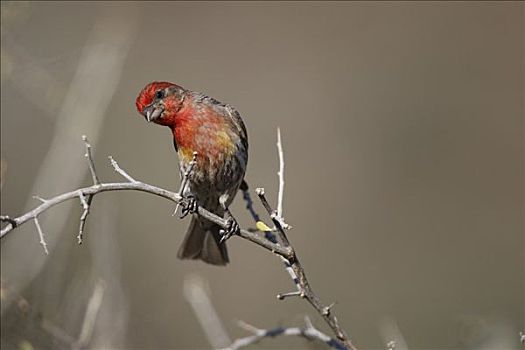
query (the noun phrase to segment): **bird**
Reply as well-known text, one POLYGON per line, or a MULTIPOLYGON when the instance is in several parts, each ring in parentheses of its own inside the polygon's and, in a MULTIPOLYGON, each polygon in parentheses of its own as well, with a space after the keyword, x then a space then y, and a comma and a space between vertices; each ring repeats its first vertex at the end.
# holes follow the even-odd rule
POLYGON ((219 101, 202 93, 189 90, 171 82, 155 81, 146 85, 140 92, 135 101, 138 112, 149 122, 168 127, 171 131, 175 150, 178 156, 181 179, 187 174, 187 185, 182 194, 190 203, 184 207, 181 218, 191 212, 192 216, 186 235, 176 255, 181 259, 197 259, 213 265, 227 265, 229 258, 225 240, 239 231, 239 226, 228 208, 240 187, 246 188, 245 175, 248 159, 248 139, 246 127, 238 111, 228 104, 219 101), (224 230, 218 225, 198 215, 196 211, 198 206, 226 219, 228 228, 224 230), (186 172, 191 165, 191 171, 186 172))

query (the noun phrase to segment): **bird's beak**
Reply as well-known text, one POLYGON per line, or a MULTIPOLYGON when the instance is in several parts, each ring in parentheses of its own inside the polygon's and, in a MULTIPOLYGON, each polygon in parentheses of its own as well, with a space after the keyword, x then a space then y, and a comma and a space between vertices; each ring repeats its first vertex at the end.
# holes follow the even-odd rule
POLYGON ((150 105, 143 110, 143 114, 147 121, 149 122, 153 122, 161 116, 164 110, 162 107, 154 106, 155 105, 150 105))

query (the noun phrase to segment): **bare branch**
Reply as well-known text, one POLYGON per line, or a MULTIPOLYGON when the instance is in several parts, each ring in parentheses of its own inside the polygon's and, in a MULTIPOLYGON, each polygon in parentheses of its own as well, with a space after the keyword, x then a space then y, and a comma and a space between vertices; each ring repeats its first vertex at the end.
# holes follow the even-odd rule
POLYGON ((132 183, 136 183, 137 181, 126 172, 120 168, 120 167, 116 161, 114 160, 112 156, 110 156, 108 157, 115 171, 117 172, 125 178, 130 182, 132 183))
POLYGON ((36 215, 33 219, 39 235, 40 240, 39 242, 42 246, 46 255, 50 254, 47 248, 47 244, 44 238, 44 234, 41 227, 37 216, 36 215))
POLYGON ((288 239, 284 230, 284 222, 277 212, 272 209, 265 196, 265 192, 263 188, 257 188, 256 192, 260 199, 264 207, 267 211, 277 230, 277 236, 284 245, 292 250, 291 257, 282 257, 289 273, 297 288, 296 292, 282 293, 277 296, 280 300, 292 296, 299 296, 307 300, 322 317, 346 348, 350 350, 357 350, 339 324, 337 319, 331 310, 332 305, 328 306, 324 305, 313 291, 310 286, 305 273, 295 252, 288 239))
MULTIPOLYGON (((78 191, 82 191, 84 195, 95 195, 104 192, 134 190, 149 193, 169 200, 176 203, 181 203, 185 205, 186 201, 173 192, 138 181, 133 182, 115 183, 103 183, 64 193, 48 200, 32 210, 16 218, 10 219, 18 223, 14 226, 17 227, 32 219, 41 213, 56 205, 68 200, 78 197, 78 191)), ((255 233, 243 229, 239 232, 239 236, 261 246, 266 249, 276 254, 289 257, 291 252, 287 247, 283 247, 269 241, 255 233)), ((204 218, 215 223, 223 228, 227 228, 227 221, 199 206, 197 214, 204 218)), ((0 237, 4 237, 7 233, 11 232, 14 228, 12 223, 8 223, 0 232, 0 237)))
POLYGON ((277 215, 282 218, 283 216, 283 207, 284 185, 284 154, 282 146, 280 127, 277 130, 277 145, 279 157, 279 164, 280 164, 278 173, 279 181, 278 201, 277 210, 277 215))
POLYGON ((286 236, 284 232, 282 224, 279 218, 280 218, 277 214, 271 207, 267 199, 266 200, 265 192, 264 188, 257 188, 256 193, 261 201, 264 207, 267 211, 274 224, 276 231, 281 242, 280 243, 286 246, 290 245, 286 236))
POLYGON ((299 291, 292 291, 294 292, 281 293, 277 294, 277 298, 280 300, 284 300, 285 298, 290 297, 299 296, 304 297, 304 295, 299 291))
MULTIPOLYGON (((289 227, 282 218, 282 200, 280 199, 280 209, 274 211, 265 197, 264 189, 258 188, 256 192, 275 225, 275 229, 265 230, 265 238, 254 232, 243 229, 239 231, 238 235, 280 256, 285 265, 287 271, 296 286, 297 290, 289 293, 278 294, 279 300, 292 296, 299 296, 307 300, 323 318, 343 345, 346 350, 357 350, 339 324, 337 319, 331 310, 333 304, 328 306, 324 305, 312 290, 297 256, 286 235, 284 229, 289 227), (274 230, 277 234, 277 244, 275 239, 274 230)), ((81 242, 83 229, 92 199, 96 194, 109 191, 132 190, 141 191, 159 196, 186 207, 189 203, 188 199, 183 198, 184 186, 176 193, 138 181, 122 170, 116 161, 110 156, 109 158, 114 169, 128 181, 123 183, 95 183, 91 186, 71 191, 43 201, 34 209, 16 218, 12 219, 6 216, 1 216, 1 221, 9 223, 0 230, 0 238, 4 236, 15 228, 30 220, 34 220, 40 237, 40 241, 47 255, 47 246, 37 216, 48 209, 58 204, 73 198, 79 198, 84 210, 81 219, 78 240, 81 242)), ((214 214, 199 206, 196 213, 206 219, 215 223, 224 229, 228 228, 228 221, 214 214)), ((284 186, 284 158, 282 154, 282 146, 279 132, 278 137, 278 145, 281 164, 279 174, 281 199, 284 186)), ((186 178, 192 170, 189 166, 186 178)), ((258 219, 258 215, 251 215, 258 219)), ((304 330, 301 334, 306 334, 304 330)))
POLYGON ((100 182, 96 173, 95 167, 93 159, 91 150, 91 146, 88 139, 86 135, 82 135, 82 139, 85 145, 86 150, 85 157, 87 158, 89 166, 89 168, 92 178, 94 186, 95 185, 99 184, 100 182))
POLYGON ((305 317, 305 327, 278 327, 270 329, 261 329, 241 321, 238 322, 240 327, 253 334, 253 335, 237 339, 228 347, 222 350, 237 350, 257 343, 265 338, 274 338, 280 336, 297 336, 302 337, 308 340, 317 340, 323 342, 331 348, 339 350, 346 350, 346 347, 340 342, 323 333, 314 327, 308 317, 305 317))
POLYGON ((87 210, 88 208, 88 204, 82 192, 83 191, 79 191, 79 198, 82 206, 84 210, 87 210))
MULTIPOLYGON (((256 225, 259 229, 265 233, 265 238, 270 241, 275 243, 276 242, 281 245, 288 245, 286 237, 279 236, 279 242, 273 232, 279 232, 275 227, 275 225, 273 229, 268 228, 265 224, 260 221, 259 216, 253 209, 253 204, 250 197, 248 189, 247 184, 244 184, 241 189, 243 189, 244 198, 247 203, 248 210, 252 213, 252 217, 256 220, 256 225)), ((285 257, 281 256, 280 257, 283 263, 287 272, 296 286, 297 290, 299 290, 298 279, 289 262, 285 257)), ((263 188, 257 188, 256 191, 267 210, 272 211, 270 206, 268 202, 265 197, 265 192, 263 188)), ((292 296, 299 296, 302 294, 299 292, 293 292, 289 293, 281 293, 277 295, 277 298, 281 300, 287 297, 292 296)))
POLYGON ((89 195, 87 199, 86 201, 86 199, 82 192, 83 191, 79 191, 79 198, 84 211, 80 218, 79 230, 79 234, 77 236, 78 244, 82 244, 83 242, 83 234, 86 221, 88 215, 89 215, 91 203, 92 203, 93 195, 89 195))
MULTIPOLYGON (((47 246, 43 237, 43 233, 38 221, 37 216, 50 208, 65 201, 75 198, 80 198, 80 193, 87 198, 86 203, 89 209, 90 201, 95 195, 99 193, 111 191, 134 190, 148 193, 156 195, 182 205, 187 205, 187 200, 181 197, 179 194, 135 180, 135 179, 122 169, 114 159, 110 156, 109 158, 114 169, 130 182, 120 183, 101 183, 67 192, 46 200, 42 199, 42 203, 32 210, 16 218, 12 218, 4 215, 0 217, 0 221, 9 223, 0 230, 0 239, 19 226, 30 220, 34 220, 41 237, 40 242, 44 247, 47 254, 47 246)), ((239 236, 256 244, 276 254, 286 257, 291 257, 291 249, 279 245, 267 240, 254 232, 243 229, 238 232, 239 236)), ((215 223, 226 230, 228 221, 212 213, 199 206, 197 214, 204 218, 215 223)), ((81 220, 85 221, 87 215, 81 199, 84 210, 81 220)), ((83 230, 84 223, 81 223, 80 229, 83 230)), ((79 231, 80 239, 82 236, 79 231)))

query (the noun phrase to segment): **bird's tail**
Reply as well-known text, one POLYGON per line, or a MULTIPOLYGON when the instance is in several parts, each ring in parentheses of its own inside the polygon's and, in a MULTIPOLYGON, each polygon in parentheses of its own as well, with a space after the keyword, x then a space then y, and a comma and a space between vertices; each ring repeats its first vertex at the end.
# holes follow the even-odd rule
POLYGON ((225 242, 219 244, 221 237, 219 232, 220 226, 203 219, 193 216, 183 242, 179 249, 177 256, 181 259, 199 259, 207 263, 215 265, 226 265, 229 261, 227 250, 225 242))

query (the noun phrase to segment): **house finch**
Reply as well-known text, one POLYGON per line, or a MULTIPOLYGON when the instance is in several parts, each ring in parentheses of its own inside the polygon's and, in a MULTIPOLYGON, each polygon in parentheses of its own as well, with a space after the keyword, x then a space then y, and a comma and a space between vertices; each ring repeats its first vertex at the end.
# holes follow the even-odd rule
POLYGON ((196 152, 196 161, 187 179, 188 186, 182 195, 190 199, 190 205, 183 209, 183 216, 189 212, 194 213, 188 231, 178 252, 178 257, 182 259, 200 259, 207 263, 224 266, 229 260, 225 242, 220 241, 238 231, 238 226, 228 209, 243 181, 248 159, 248 145, 246 128, 238 112, 227 104, 222 103, 201 93, 190 91, 170 82, 152 82, 144 87, 136 99, 137 110, 150 122, 170 127, 173 137, 175 149, 178 154, 181 175, 185 172, 196 152), (223 232, 218 225, 200 217, 195 214, 196 204, 222 217, 228 216, 229 229, 223 232))

